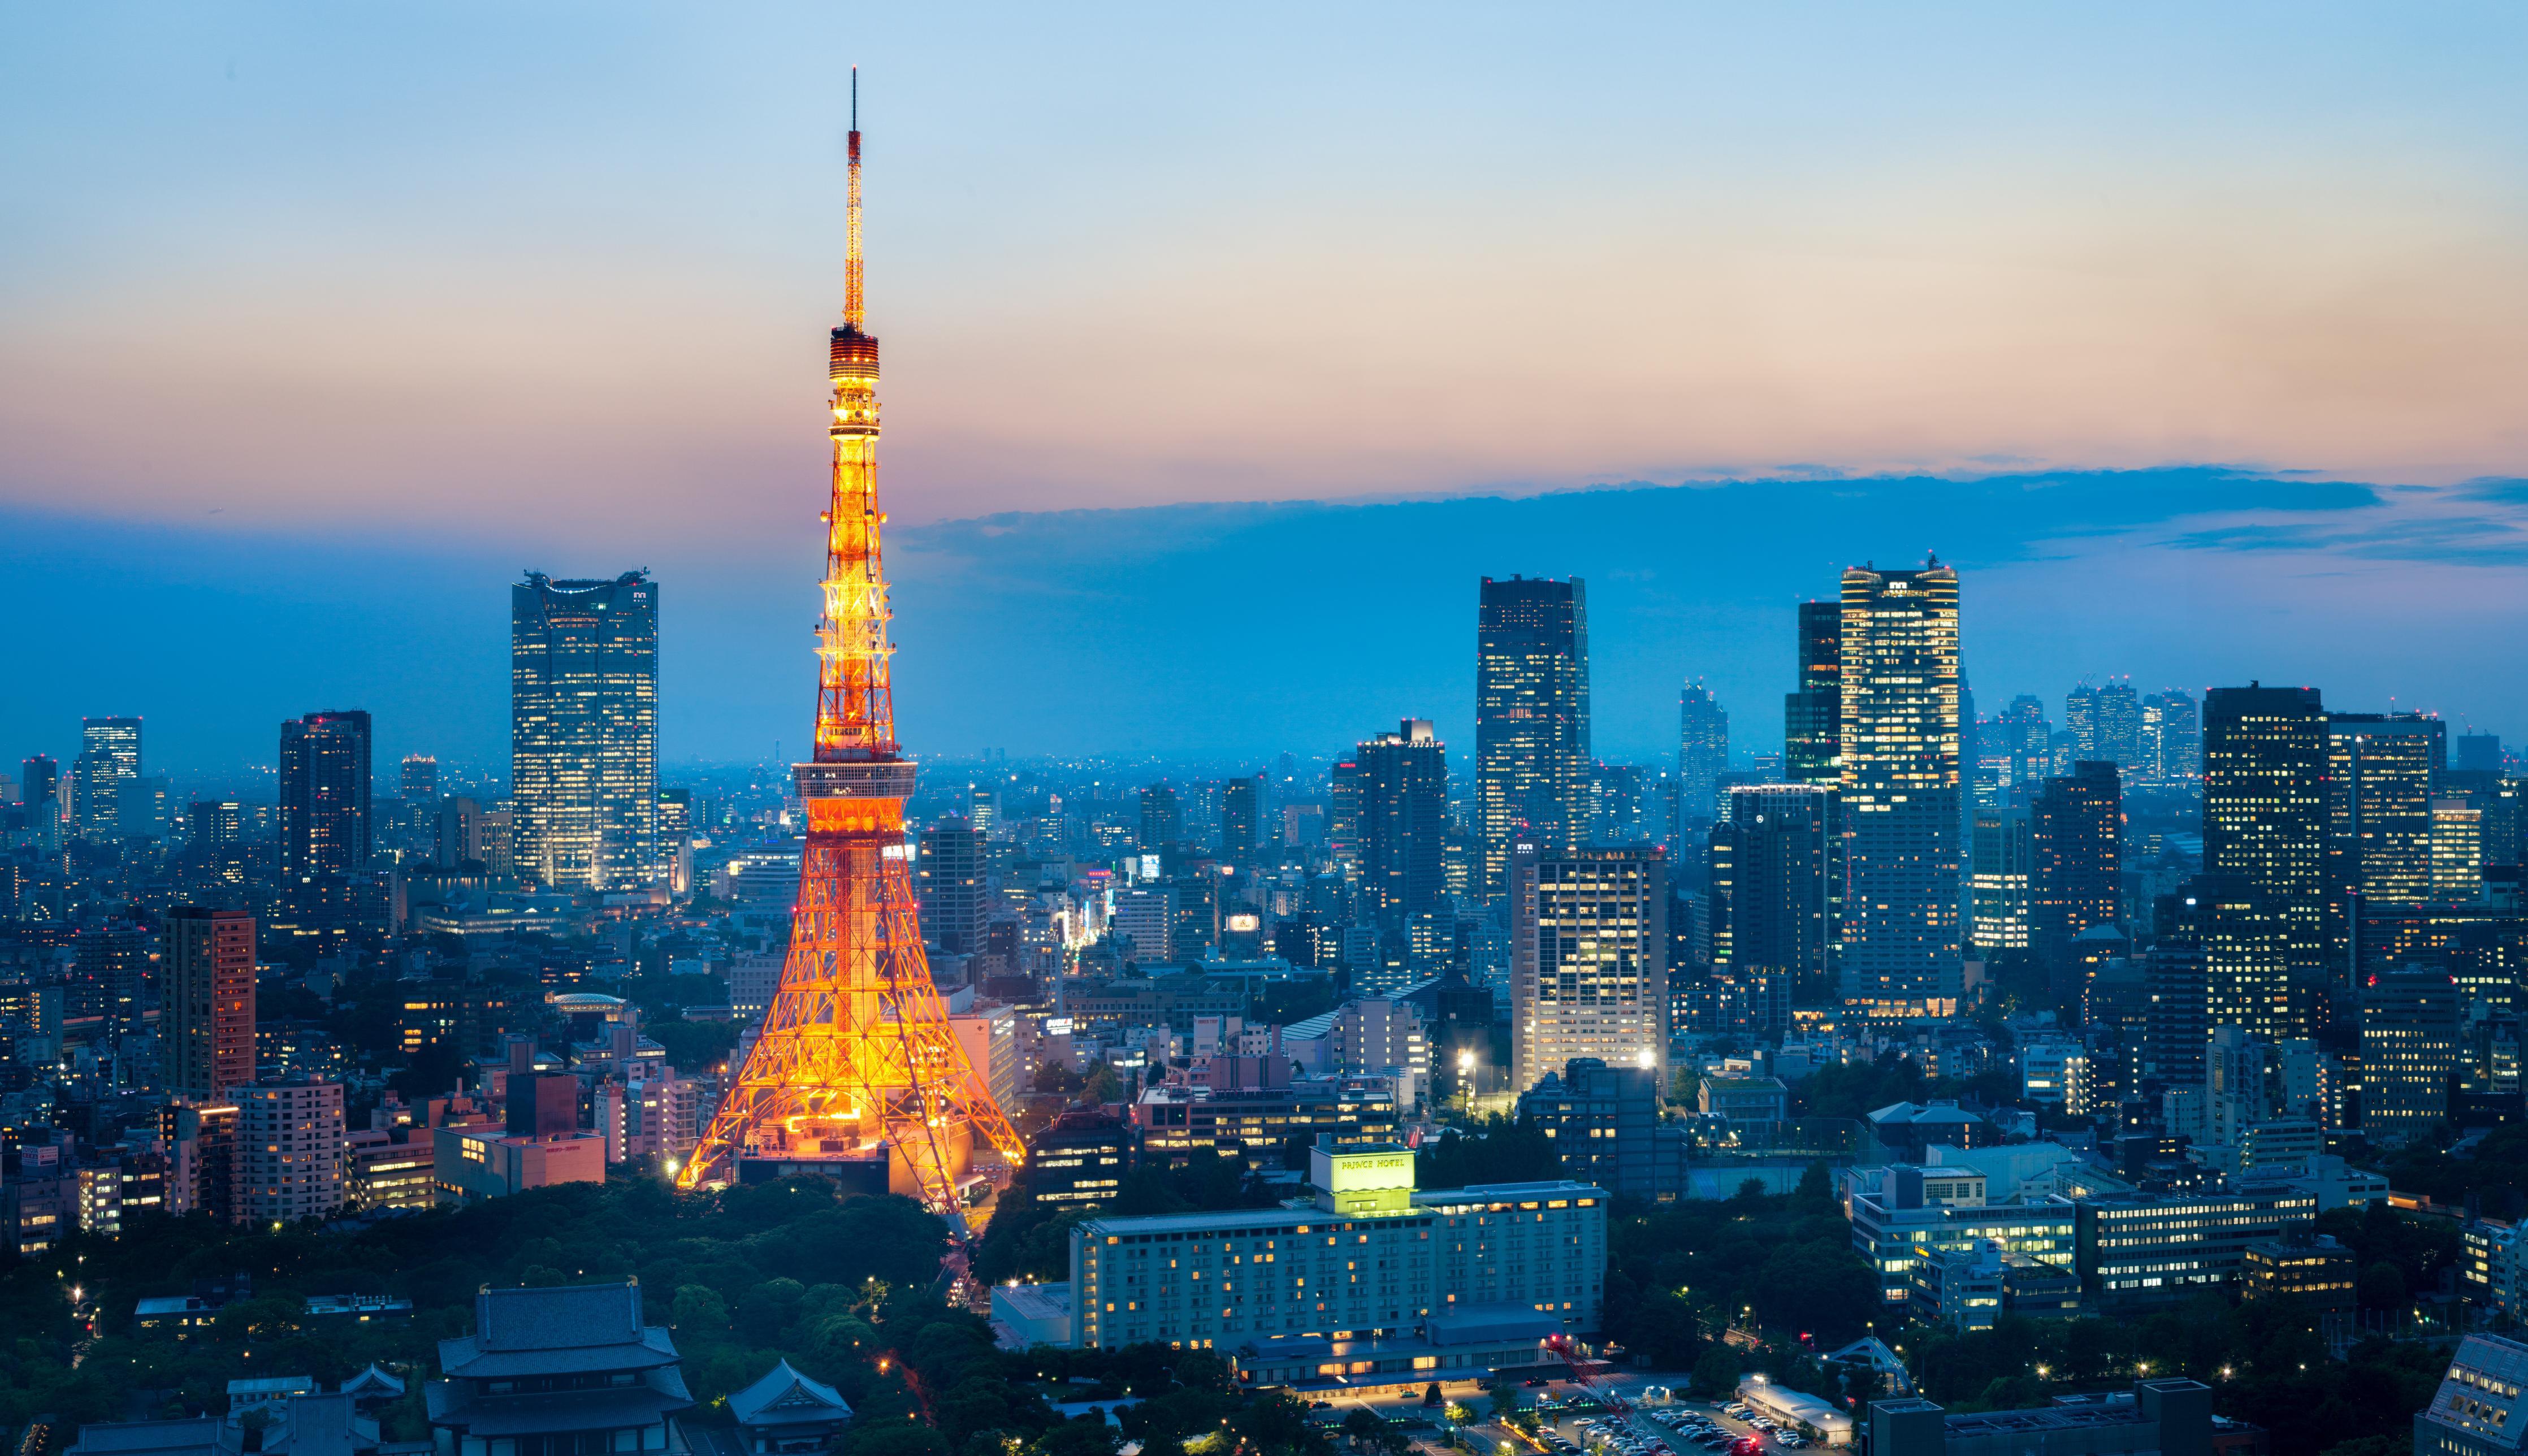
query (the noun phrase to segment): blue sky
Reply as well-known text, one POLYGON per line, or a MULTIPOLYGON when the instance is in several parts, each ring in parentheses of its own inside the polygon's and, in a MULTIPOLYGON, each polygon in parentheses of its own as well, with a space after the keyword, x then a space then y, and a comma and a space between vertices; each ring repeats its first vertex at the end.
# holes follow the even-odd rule
POLYGON ((1607 747, 1648 753, 1678 676, 1696 671, 1769 723, 1775 646, 1751 624, 1853 559, 1940 549, 1967 564, 1977 686, 2060 690, 2085 672, 2190 683, 2263 670, 2494 717, 2518 714, 2501 648, 2514 501, 2467 483, 2528 478, 2528 13, 2511 6, 1832 6, 922 8, 446 5, 18 7, 1 14, 0 550, 23 638, 0 751, 62 750, 78 715, 148 703, 170 763, 268 754, 272 720, 356 696, 398 709, 391 745, 498 748, 500 586, 517 570, 658 569, 686 695, 669 702, 670 751, 729 756, 796 737, 822 462, 820 338, 838 303, 847 66, 864 66, 872 325, 887 343, 885 497, 901 529, 907 730, 949 747, 1267 751, 1373 729, 1405 699, 1464 698, 1466 585, 1488 570, 1592 576, 1607 747), (1823 501, 1803 481, 2092 473, 2101 500, 2156 480, 2101 532, 1958 487, 1823 501), (1621 482, 1738 482, 1693 510, 1608 500, 1203 512, 1188 502, 1522 498, 1621 482), (2311 512, 2173 468, 2369 484, 2381 504, 2311 512), (1417 626, 1359 671, 1297 655, 1350 631, 1349 603, 1417 626), (190 649, 236 665, 178 687, 190 649))

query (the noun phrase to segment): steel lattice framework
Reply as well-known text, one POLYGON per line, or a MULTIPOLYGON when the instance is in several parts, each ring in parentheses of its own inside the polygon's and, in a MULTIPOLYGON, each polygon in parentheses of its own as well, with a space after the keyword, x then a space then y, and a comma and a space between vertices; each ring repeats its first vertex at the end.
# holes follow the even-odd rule
POLYGON ((825 519, 828 554, 818 634, 819 697, 814 758, 793 767, 809 829, 783 979, 735 1082, 678 1177, 684 1187, 733 1182, 741 1155, 804 1158, 868 1156, 887 1145, 934 1211, 959 1214, 958 1182, 974 1155, 988 1148, 1015 1166, 1024 1148, 959 1044, 930 975, 905 853, 904 806, 913 790, 914 764, 900 755, 892 721, 887 590, 882 568, 876 480, 878 341, 864 331, 861 154, 855 98, 850 143, 845 323, 831 332, 832 491, 825 519))

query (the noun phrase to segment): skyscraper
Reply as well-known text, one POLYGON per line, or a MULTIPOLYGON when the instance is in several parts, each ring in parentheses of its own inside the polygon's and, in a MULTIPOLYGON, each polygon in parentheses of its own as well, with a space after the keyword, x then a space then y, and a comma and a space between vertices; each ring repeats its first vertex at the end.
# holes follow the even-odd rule
POLYGON ((2110 761, 2082 760, 2071 776, 2046 780, 2032 802, 2030 816, 2031 864, 2030 891, 2031 941, 2046 967, 2056 1001, 2078 996, 2081 969, 2073 960, 2073 940, 2088 927, 2117 923, 2121 895, 2122 796, 2117 765, 2110 761))
POLYGON ((1791 782, 1839 787, 1841 776, 1841 654, 1842 603, 1838 600, 1801 602, 1797 609, 1797 687, 1784 698, 1785 775, 1791 782))
POLYGON ((1842 818, 1847 859, 1841 964, 1844 1003, 1868 1017, 1954 1014, 1962 994, 1959 711, 1958 698, 1959 584, 1956 572, 1932 559, 1924 568, 1906 570, 1848 569, 1842 577, 1842 818))
POLYGON ((2096 690, 2094 701, 2096 728, 2096 750, 2093 758, 2114 763, 2119 769, 2129 773, 2139 763, 2141 717, 2139 702, 2129 681, 2110 682, 2096 690))
POLYGON ((658 783, 658 592, 647 574, 635 571, 610 580, 555 580, 535 572, 512 588, 512 789, 515 807, 514 858, 520 872, 551 886, 614 888, 646 883, 662 875, 655 831, 658 783))
POLYGON ((1591 774, 1590 701, 1584 582, 1514 577, 1507 580, 1482 579, 1479 590, 1477 659, 1477 831, 1480 841, 1480 896, 1494 902, 1504 894, 1513 836, 1528 835, 1548 855, 1576 851, 1587 832, 1591 774))
POLYGON ((2213 688, 2204 702, 2203 808, 2204 862, 2207 873, 2237 876, 2276 922, 2283 964, 2291 980, 2291 1006, 2271 1039, 2307 1035, 2316 1027, 2324 996, 2330 733, 2319 692, 2310 688, 2267 688, 2252 683, 2246 688, 2213 688))
POLYGON ((2202 745, 2197 705, 2190 696, 2176 689, 2145 697, 2142 705, 2142 765, 2153 784, 2187 785, 2200 781, 2202 745))
POLYGON ((21 802, 26 807, 36 842, 34 848, 40 853, 49 853, 59 848, 61 815, 59 803, 61 784, 59 765, 50 755, 38 754, 23 759, 19 779, 21 802))
POLYGON ((1166 784, 1154 784, 1139 790, 1139 818, 1138 847, 1145 856, 1174 851, 1182 836, 1179 803, 1174 790, 1166 784))
POLYGON ((1711 824, 1716 813, 1715 793, 1720 776, 1727 770, 1729 750, 1728 715, 1705 686, 1690 683, 1681 691, 1677 795, 1678 818, 1674 831, 1681 842, 1694 827, 1711 824))
POLYGON ((1258 858, 1265 785, 1264 774, 1228 780, 1220 786, 1219 804, 1221 855, 1229 863, 1241 868, 1253 868, 1258 858))
POLYGON ((2500 773, 2502 767, 2502 745, 2499 735, 2470 733, 2457 736, 2453 766, 2464 771, 2500 773))
POLYGON ((2333 713, 2327 715, 2329 739, 2327 850, 2330 962, 2342 967, 2346 952, 2351 896, 2372 904, 2411 904, 2432 897, 2431 806, 2436 783, 2447 767, 2445 722, 2419 713, 2333 713))
POLYGON ((72 829, 78 836, 102 843, 115 839, 121 832, 123 787, 139 778, 142 770, 142 719, 135 717, 82 718, 82 746, 73 764, 72 829))
POLYGON ((1996 721, 1997 750, 2007 767, 1999 786, 2006 801, 2010 789, 2025 788, 2031 791, 2040 780, 2051 775, 2053 727, 2045 715, 2042 702, 2030 695, 2016 696, 1996 721))
POLYGON ((1824 983, 1833 942, 1833 790, 1810 784, 1732 787, 1725 796, 1725 811, 1709 835, 1709 909, 1712 978, 1725 984, 1734 1014, 1732 1029, 1763 1037, 1777 1037, 1787 1030, 1790 1007, 1804 989, 1814 995, 1824 983))
POLYGON ((1446 899, 1443 868, 1448 778, 1445 749, 1428 720, 1406 719, 1396 732, 1382 734, 1357 745, 1361 792, 1361 892, 1385 939, 1399 942, 1406 948, 1408 964, 1416 971, 1435 967, 1450 947, 1454 922, 1443 923, 1446 899))
POLYGON ((225 1103, 229 1088, 255 1082, 255 920, 244 911, 184 905, 168 910, 163 919, 161 1054, 166 1085, 171 1098, 196 1104, 225 1103))
POLYGON ((1656 847, 1595 848, 1548 856, 1522 843, 1510 867, 1513 1090, 1523 1091, 1575 1057, 1598 1058, 1610 1066, 1657 1068, 1663 1086, 1668 1043, 1665 858, 1656 847))
POLYGON ((1971 945, 1982 957, 2030 949, 2031 917, 2031 875, 2034 857, 2029 806, 2024 800, 1977 812, 1972 832, 1971 898, 1971 945))
POLYGON ((2461 1051, 2461 992, 2448 971, 2436 968, 2413 967, 2383 973, 2360 991, 2362 1129, 2366 1139, 2381 1148, 2422 1136, 2449 1116, 2448 1080, 2459 1069, 2461 1051))
POLYGON ((371 715, 363 710, 318 711, 281 724, 278 784, 280 803, 282 868, 289 877, 352 873, 368 866, 372 845, 371 715))

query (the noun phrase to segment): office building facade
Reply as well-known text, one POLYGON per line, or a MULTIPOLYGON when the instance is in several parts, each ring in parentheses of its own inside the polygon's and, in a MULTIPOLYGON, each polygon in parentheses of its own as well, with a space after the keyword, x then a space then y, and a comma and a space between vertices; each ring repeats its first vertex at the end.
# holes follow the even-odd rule
POLYGON ((2220 688, 2207 693, 2203 715, 2203 860, 2206 873, 2237 876, 2277 923, 2281 957, 2289 982, 2280 1015, 2291 1027, 2281 1035, 2308 1035, 2320 1019, 2327 985, 2326 959, 2330 726, 2317 689, 2249 687, 2220 688))
POLYGON ((962 815, 951 815, 933 824, 922 837, 915 878, 920 900, 920 919, 925 941, 942 953, 969 956, 979 951, 988 899, 983 834, 962 815))
POLYGON ((1728 983, 1755 1015, 1740 1029, 1765 1038, 1786 1032, 1792 1000, 1823 992, 1833 956, 1834 790, 1805 784, 1733 787, 1725 796, 1726 812, 1709 833, 1707 900, 1711 974, 1728 983))
POLYGON ((2121 903, 2123 808, 2118 765, 2112 761, 2081 760, 2070 776, 2045 779, 2030 807, 2030 940, 2048 971, 2057 999, 2079 992, 2078 970, 2073 958, 2073 942, 2084 929, 2118 922, 2121 903))
POLYGON ((512 856, 517 872, 552 887, 618 889, 663 878, 658 839, 658 587, 642 572, 628 572, 610 581, 556 580, 535 572, 512 588, 512 784, 514 814, 512 856))
POLYGON ((1785 777, 1794 782, 1838 787, 1841 780, 1841 651, 1842 606, 1840 600, 1801 602, 1797 609, 1797 676, 1795 688, 1784 698, 1785 777))
POLYGON ((1978 956, 1989 958, 2003 953, 2028 951, 2031 944, 2031 876, 2034 856, 2029 807, 2021 802, 1977 812, 1972 830, 1970 943, 1978 956))
POLYGON ((2459 1069, 2462 1052, 2460 990, 2453 977, 2442 969, 2397 969, 2378 976, 2361 989, 2361 1127, 2367 1139, 2380 1147, 2424 1135, 2448 1116, 2450 1082, 2459 1069))
POLYGON ((1428 720, 1407 719, 1395 731, 1357 745, 1360 884, 1362 897, 1385 941, 1404 949, 1404 963, 1415 971, 1433 967, 1446 958, 1452 938, 1453 920, 1448 914, 1443 854, 1447 823, 1448 769, 1445 749, 1428 720))
POLYGON ((1524 847, 1511 863, 1512 1091, 1522 1091, 1576 1058, 1593 1058, 1611 1066, 1658 1068, 1663 1085, 1668 1048, 1667 886, 1664 854, 1656 847, 1589 848, 1567 856, 1547 857, 1524 847))
POLYGON ((1696 826, 1711 824, 1718 813, 1716 795, 1721 776, 1729 769, 1729 716, 1705 686, 1690 683, 1681 691, 1679 747, 1677 763, 1675 839, 1681 843, 1696 826))
POLYGON ((1954 1014, 1963 992, 1961 926, 1961 802, 1957 573, 1934 562, 1922 569, 1896 571, 1852 568, 1843 575, 1841 810, 1846 856, 1841 961, 1843 1003, 1864 1017, 1884 1018, 1954 1014))
POLYGON ((1506 895, 1513 841, 1523 835, 1549 855, 1577 850, 1588 826, 1592 760, 1585 584, 1578 578, 1562 581, 1516 577, 1480 583, 1477 638, 1476 894, 1489 903, 1506 895))
POLYGON ((100 843, 112 841, 122 833, 124 797, 127 787, 135 783, 142 775, 142 720, 136 716, 82 718, 80 751, 73 761, 70 826, 77 836, 100 843))

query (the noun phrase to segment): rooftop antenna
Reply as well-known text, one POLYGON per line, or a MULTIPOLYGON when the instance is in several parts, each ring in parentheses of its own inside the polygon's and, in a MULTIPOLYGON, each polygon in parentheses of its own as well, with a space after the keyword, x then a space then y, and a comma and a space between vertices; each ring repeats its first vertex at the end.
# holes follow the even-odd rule
POLYGON ((862 229, 861 136, 857 119, 857 65, 851 67, 851 128, 849 133, 846 284, 844 322, 848 329, 859 331, 865 323, 862 229))

